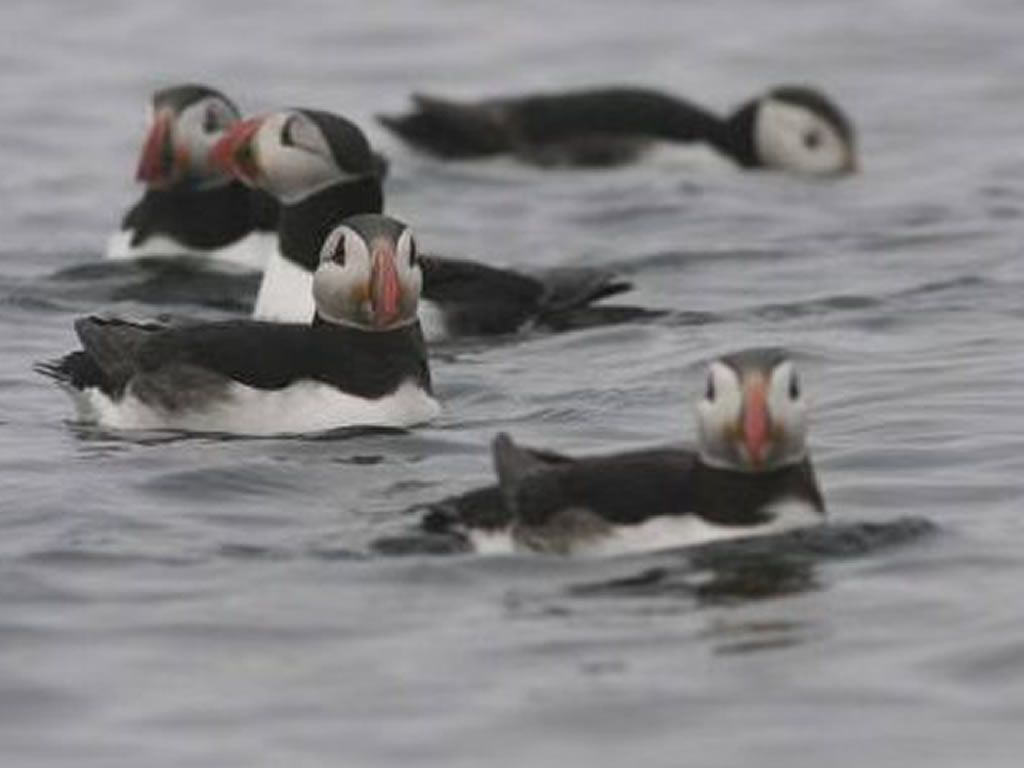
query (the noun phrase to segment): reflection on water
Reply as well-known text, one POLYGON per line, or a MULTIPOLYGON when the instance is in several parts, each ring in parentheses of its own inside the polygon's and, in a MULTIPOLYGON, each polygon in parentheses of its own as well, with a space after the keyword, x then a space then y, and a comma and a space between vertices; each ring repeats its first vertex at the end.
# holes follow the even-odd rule
POLYGON ((855 556, 865 556, 888 548, 912 543, 935 532, 936 526, 925 518, 905 518, 886 523, 834 524, 752 539, 719 542, 679 551, 677 559, 670 564, 648 567, 635 574, 595 583, 578 584, 570 588, 570 594, 585 597, 620 597, 643 598, 653 597, 688 598, 701 603, 723 605, 786 595, 819 588, 815 573, 815 565, 820 562, 855 556))

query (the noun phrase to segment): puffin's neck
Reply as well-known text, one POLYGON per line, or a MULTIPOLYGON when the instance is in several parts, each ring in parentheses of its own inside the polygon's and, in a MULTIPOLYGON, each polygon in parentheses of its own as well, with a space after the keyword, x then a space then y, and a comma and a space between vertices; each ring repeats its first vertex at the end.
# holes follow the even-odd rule
POLYGON ((802 462, 767 472, 746 472, 713 467, 698 459, 694 471, 693 484, 695 507, 701 516, 715 524, 745 526, 770 521, 770 506, 789 500, 805 502, 824 517, 824 503, 810 458, 805 458, 802 462))
POLYGON ((756 102, 747 103, 726 120, 701 107, 685 100, 654 92, 640 92, 632 95, 631 103, 623 102, 622 107, 629 106, 625 114, 621 114, 615 119, 630 122, 637 128, 642 127, 662 139, 685 143, 706 143, 745 168, 758 164, 754 147, 754 119, 756 112, 756 102))
POLYGON ((245 236, 255 229, 265 229, 276 216, 276 204, 269 204, 239 182, 232 181, 222 185, 203 188, 183 184, 165 189, 148 189, 138 203, 128 212, 122 223, 122 229, 132 231, 132 245, 137 246, 153 235, 167 236, 184 245, 201 249, 211 249, 225 246, 245 236))
POLYGON ((747 168, 760 167, 761 163, 756 149, 755 136, 755 124, 758 106, 757 101, 751 101, 739 108, 726 121, 720 121, 720 126, 717 134, 712 143, 721 151, 734 159, 742 167, 747 168))
POLYGON ((363 179, 338 184, 319 191, 300 201, 282 207, 278 225, 279 249, 285 257, 308 271, 314 271, 319 262, 320 250, 328 233, 342 219, 348 216, 361 213, 380 213, 383 208, 383 197, 379 178, 368 177, 363 179))
POLYGON ((380 397, 393 392, 406 382, 411 381, 428 393, 432 393, 432 384, 425 341, 418 321, 391 330, 377 331, 330 322, 315 314, 312 325, 317 344, 315 358, 324 369, 317 374, 319 379, 342 385, 345 390, 370 397, 380 397))

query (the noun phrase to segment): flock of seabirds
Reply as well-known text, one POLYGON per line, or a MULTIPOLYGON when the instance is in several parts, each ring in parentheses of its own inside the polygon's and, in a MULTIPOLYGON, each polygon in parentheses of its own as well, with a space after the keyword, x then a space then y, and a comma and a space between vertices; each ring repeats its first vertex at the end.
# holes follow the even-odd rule
MULTIPOLYGON (((419 251, 412 228, 383 212, 387 160, 374 152, 361 129, 341 115, 313 109, 289 109, 245 120, 230 98, 207 86, 186 83, 154 93, 136 178, 146 189, 108 245, 109 260, 179 257, 263 271, 252 318, 217 322, 144 322, 92 315, 74 322, 81 349, 37 367, 71 393, 80 417, 114 429, 158 429, 250 435, 299 434, 355 426, 409 428, 429 422, 441 412, 431 385, 428 346, 446 338, 515 334, 538 328, 556 331, 628 320, 646 310, 603 303, 631 285, 603 269, 563 268, 533 275, 419 251)), ((698 432, 694 448, 663 447, 579 458, 518 444, 502 433, 491 446, 497 482, 427 506, 419 524, 424 532, 450 537, 477 551, 525 550, 566 554, 635 551, 780 531, 823 522, 826 510, 807 448, 807 404, 794 362, 782 349, 747 349, 712 360, 696 404, 698 432)), ((724 117, 675 96, 638 88, 609 88, 464 102, 417 95, 410 113, 378 118, 397 137, 440 160, 504 156, 542 167, 622 166, 664 141, 705 147, 741 168, 830 177, 857 171, 855 132, 843 112, 815 88, 788 86, 768 90, 724 117)))

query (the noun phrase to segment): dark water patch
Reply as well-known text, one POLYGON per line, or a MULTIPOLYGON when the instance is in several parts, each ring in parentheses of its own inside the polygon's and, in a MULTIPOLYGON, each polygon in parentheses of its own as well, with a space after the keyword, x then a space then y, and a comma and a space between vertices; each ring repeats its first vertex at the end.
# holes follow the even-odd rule
MULTIPOLYGON (((70 420, 66 422, 75 438, 86 444, 94 444, 112 451, 133 446, 159 447, 183 443, 211 444, 289 442, 298 444, 342 443, 376 437, 410 436, 411 431, 399 428, 366 426, 338 428, 321 432, 271 435, 248 435, 211 431, 197 432, 168 429, 140 430, 119 430, 107 428, 91 422, 70 420)), ((363 463, 373 463, 373 458, 367 458, 363 463)))
POLYGON ((788 253, 782 250, 742 247, 711 250, 700 249, 694 250, 684 249, 663 251, 639 255, 610 262, 610 267, 626 274, 638 274, 649 271, 670 270, 674 272, 685 272, 688 267, 712 264, 741 264, 771 261, 786 257, 788 253))
POLYGON ((936 246, 951 247, 956 246, 977 247, 979 242, 992 237, 992 233, 988 229, 974 229, 924 233, 890 233, 884 234, 872 233, 862 234, 849 238, 858 251, 866 253, 877 253, 921 250, 936 246))
POLYGON ((47 303, 65 307, 68 303, 99 305, 121 302, 135 302, 151 306, 172 305, 202 307, 245 314, 251 310, 261 277, 258 273, 225 270, 198 259, 145 259, 121 262, 101 261, 64 268, 49 277, 24 286, 12 296, 12 300, 22 303, 35 301, 44 309, 47 303))
POLYGON ((812 562, 780 553, 743 553, 730 560, 701 565, 694 563, 691 570, 677 571, 667 568, 653 568, 624 578, 602 583, 577 586, 570 589, 570 593, 576 596, 657 597, 687 597, 703 603, 718 604, 779 597, 789 594, 807 591, 818 587, 812 562))
POLYGON ((229 560, 237 560, 261 562, 280 562, 294 558, 294 554, 285 548, 243 543, 227 543, 221 545, 216 552, 217 557, 229 560))
MULTIPOLYGON (((973 294, 981 289, 996 286, 993 281, 979 275, 965 275, 944 280, 924 283, 895 291, 870 295, 845 294, 830 296, 804 301, 765 305, 748 309, 737 315, 772 321, 796 319, 810 316, 827 315, 839 312, 865 312, 869 310, 882 310, 887 308, 906 309, 908 300, 930 299, 952 295, 965 302, 973 299, 973 294)), ((893 322, 896 318, 887 318, 877 315, 866 318, 869 323, 893 322)))
POLYGON ((205 504, 215 504, 219 501, 247 496, 264 497, 270 495, 302 494, 303 481, 287 468, 278 467, 263 461, 251 464, 210 467, 165 473, 145 481, 138 486, 144 491, 176 498, 184 502, 193 501, 205 504))
POLYGON ((198 554, 188 555, 147 554, 124 551, 116 547, 106 548, 89 548, 83 545, 74 547, 53 547, 39 550, 26 555, 23 559, 27 562, 57 567, 106 569, 113 567, 131 568, 152 565, 167 567, 184 568, 197 565, 206 561, 206 557, 198 554))
MULTIPOLYGON (((573 217, 576 222, 585 226, 598 224, 605 226, 626 223, 634 227, 638 222, 648 221, 652 219, 662 221, 678 215, 685 204, 681 201, 670 204, 665 202, 623 203, 613 206, 599 206, 594 211, 582 212, 573 217)), ((688 185, 683 191, 689 195, 694 195, 699 188, 694 185, 688 185)))
POLYGON ((385 437, 408 436, 412 434, 412 430, 394 427, 378 426, 358 426, 356 427, 343 427, 305 435, 294 435, 296 439, 307 442, 329 442, 355 440, 372 437, 385 437))
MULTIPOLYGON (((394 557, 449 555, 471 553, 471 546, 464 538, 456 536, 423 532, 413 532, 409 533, 379 538, 370 543, 371 552, 378 555, 394 557)), ((408 510, 409 514, 415 514, 427 507, 421 507, 408 510)))
POLYGON ((324 544, 312 547, 307 551, 307 555, 312 558, 332 562, 338 561, 345 562, 362 562, 367 560, 367 554, 346 546, 332 546, 324 544))

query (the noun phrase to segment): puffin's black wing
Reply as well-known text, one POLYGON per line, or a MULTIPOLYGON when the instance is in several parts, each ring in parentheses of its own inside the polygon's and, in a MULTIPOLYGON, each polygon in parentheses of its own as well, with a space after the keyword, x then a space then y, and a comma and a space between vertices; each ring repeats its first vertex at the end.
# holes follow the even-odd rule
POLYGON ((439 98, 415 93, 412 97, 415 109, 408 114, 395 116, 379 115, 378 119, 382 124, 407 142, 424 150, 445 158, 466 158, 490 156, 509 151, 512 147, 504 115, 500 110, 491 109, 485 104, 462 104, 439 98))
POLYGON ((140 351, 150 339, 168 330, 168 326, 157 323, 140 323, 113 318, 85 317, 75 321, 74 328, 83 347, 81 351, 71 353, 51 366, 51 371, 63 373, 62 379, 76 388, 97 387, 110 396, 120 396, 129 380, 138 372, 140 351))
MULTIPOLYGON (((511 512, 506 508, 501 489, 497 484, 466 492, 416 509, 424 513, 421 519, 421 525, 428 533, 449 534, 462 534, 468 529, 495 531, 507 528, 513 520, 511 512)), ((523 448, 538 463, 548 466, 560 465, 574 461, 571 457, 546 450, 523 448)))
POLYGON ((425 255, 420 259, 423 273, 423 297, 439 303, 467 303, 492 300, 496 297, 503 296, 518 304, 537 304, 545 291, 540 281, 510 270, 497 268, 477 262, 434 255, 425 255))
POLYGON ((537 310, 544 294, 544 286, 532 278, 507 270, 499 269, 471 261, 433 256, 424 256, 421 260, 423 275, 423 298, 437 304, 442 310, 447 324, 452 332, 462 335, 486 335, 512 333, 522 326, 537 310))
POLYGON ((37 366, 37 370, 79 389, 98 387, 111 397, 120 397, 130 382, 159 390, 163 399, 175 392, 183 394, 197 390, 197 378, 216 379, 224 383, 231 380, 262 389, 280 388, 309 373, 310 362, 315 362, 311 329, 306 326, 238 321, 178 327, 93 317, 76 320, 75 329, 83 348, 55 362, 37 366))
POLYGON ((503 499, 518 524, 526 526, 545 526, 553 518, 567 511, 583 511, 610 525, 638 524, 652 517, 684 514, 693 510, 691 475, 696 464, 695 453, 682 449, 653 449, 613 455, 577 459, 570 462, 546 466, 532 459, 527 451, 519 447, 505 434, 495 438, 493 453, 503 499))
POLYGON ((647 140, 706 141, 722 130, 722 122, 713 114, 689 102, 650 89, 611 87, 466 103, 458 103, 431 96, 414 95, 415 110, 403 116, 380 116, 382 123, 408 142, 442 157, 463 158, 512 153, 542 165, 615 165, 634 159, 647 140))
POLYGON ((577 267, 561 267, 544 271, 534 276, 545 286, 542 301, 543 310, 550 313, 574 309, 623 292, 629 291, 632 287, 632 283, 623 279, 614 271, 599 268, 577 267))
POLYGON ((592 324, 576 316, 577 312, 604 298, 629 290, 633 285, 609 270, 581 267, 558 268, 531 276, 470 261, 425 255, 422 260, 424 278, 423 297, 441 306, 450 327, 459 334, 482 335, 512 333, 528 323, 556 329, 592 324))
POLYGON ((260 389, 280 389, 300 378, 310 376, 317 361, 316 334, 309 326, 238 320, 168 329, 151 337, 140 347, 136 356, 138 370, 151 375, 162 371, 171 376, 174 368, 184 366, 260 389))

